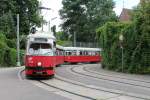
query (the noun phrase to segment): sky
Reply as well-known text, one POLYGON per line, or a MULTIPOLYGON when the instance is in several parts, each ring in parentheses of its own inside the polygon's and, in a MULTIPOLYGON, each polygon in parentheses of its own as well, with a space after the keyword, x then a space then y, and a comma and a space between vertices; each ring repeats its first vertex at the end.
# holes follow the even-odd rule
POLYGON ((133 7, 137 6, 140 1, 140 0, 112 0, 115 2, 115 6, 114 10, 118 16, 119 14, 120 16, 121 10, 122 12, 123 4, 124 4, 124 8, 132 9, 133 7), (124 3, 122 2, 124 1, 124 3))
MULTIPOLYGON (((47 7, 53 9, 51 10, 42 10, 42 15, 43 15, 45 20, 50 21, 50 26, 56 25, 57 26, 56 30, 57 29, 56 31, 59 31, 60 29, 59 25, 62 23, 62 22, 59 15, 59 10, 64 6, 61 4, 62 0, 38 0, 42 2, 42 6, 47 7), (54 18, 56 19, 53 19, 54 18)), ((119 16, 122 10, 123 6, 123 3, 124 4, 124 8, 132 9, 134 7, 141 1, 139 0, 124 0, 124 3, 123 2, 123 0, 113 0, 115 3, 116 4, 114 10, 116 14, 117 15, 119 16)), ((45 25, 44 28, 44 30, 48 30, 48 26, 45 25)))

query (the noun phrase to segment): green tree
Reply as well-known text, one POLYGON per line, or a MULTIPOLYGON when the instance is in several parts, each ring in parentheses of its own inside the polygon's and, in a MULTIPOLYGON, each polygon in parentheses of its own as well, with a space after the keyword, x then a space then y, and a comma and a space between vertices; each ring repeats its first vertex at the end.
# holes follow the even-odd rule
POLYGON ((13 38, 15 37, 16 23, 16 14, 20 14, 20 33, 23 34, 28 34, 29 32, 30 27, 35 25, 36 26, 40 26, 41 22, 41 19, 38 13, 38 11, 39 5, 38 0, 1 0, 0 3, 1 7, 0 5, 0 12, 3 12, 0 15, 0 30, 4 32, 7 36, 9 38, 13 38))
POLYGON ((112 0, 83 0, 75 0, 77 1, 71 0, 64 0, 62 1, 63 7, 60 11, 61 18, 65 21, 64 22, 62 25, 62 29, 63 29, 65 33, 70 34, 73 36, 74 33, 76 33, 77 39, 77 41, 92 42, 96 41, 96 33, 95 31, 99 26, 104 24, 105 22, 113 20, 116 20, 116 17, 114 11, 113 13, 114 2, 113 4, 112 0))
MULTIPOLYGON (((24 49, 25 47, 25 38, 26 36, 29 32, 30 27, 35 26, 40 26, 42 20, 41 19, 38 13, 38 11, 39 5, 38 0, 0 0, 0 36, 0 54, 1 58, 0 59, 0 66, 15 66, 16 64, 16 44, 16 15, 19 14, 20 16, 20 37, 21 43, 20 45, 21 49, 24 49)), ((23 54, 21 53, 21 58, 23 58, 23 54)), ((25 52, 23 50, 20 52, 25 52)))
POLYGON ((95 31, 98 27, 103 26, 106 22, 111 21, 117 21, 117 18, 114 11, 113 10, 114 6, 114 2, 111 0, 88 0, 88 2, 86 4, 86 9, 87 23, 88 27, 87 25, 88 33, 91 35, 87 35, 90 37, 88 39, 92 40, 91 41, 97 38, 94 37, 96 37, 96 33, 95 31))
POLYGON ((139 5, 137 9, 135 9, 135 12, 133 17, 134 29, 136 34, 134 35, 135 37, 136 43, 132 56, 132 64, 136 65, 135 64, 138 62, 135 61, 139 60, 138 63, 138 66, 143 67, 140 69, 144 69, 144 71, 146 71, 150 72, 150 50, 149 52, 150 48, 150 12, 149 14, 150 10, 150 1, 148 0, 142 0, 141 4, 139 5))
POLYGON ((60 31, 58 32, 56 32, 56 38, 59 40, 67 41, 68 39, 67 40, 68 37, 64 32, 60 31))

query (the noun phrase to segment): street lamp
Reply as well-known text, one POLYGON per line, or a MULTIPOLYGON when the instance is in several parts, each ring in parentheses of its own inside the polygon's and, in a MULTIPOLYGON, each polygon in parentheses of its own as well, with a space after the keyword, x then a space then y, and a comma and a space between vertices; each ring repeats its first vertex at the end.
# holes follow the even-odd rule
POLYGON ((122 73, 123 71, 123 64, 124 62, 123 59, 124 61, 123 56, 124 56, 123 52, 124 54, 123 49, 123 42, 124 38, 122 34, 119 36, 120 43, 120 47, 122 50, 122 73))

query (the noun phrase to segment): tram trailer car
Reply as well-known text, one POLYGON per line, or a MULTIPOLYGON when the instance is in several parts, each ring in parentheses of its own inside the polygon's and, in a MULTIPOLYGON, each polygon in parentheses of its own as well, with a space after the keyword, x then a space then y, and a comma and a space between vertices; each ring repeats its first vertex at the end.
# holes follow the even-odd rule
POLYGON ((70 63, 74 64, 79 63, 97 63, 101 61, 101 58, 100 53, 101 49, 97 48, 88 48, 74 47, 64 47, 65 57, 64 56, 64 61, 70 63))
POLYGON ((54 67, 62 63, 64 62, 57 62, 58 60, 56 59, 58 59, 55 54, 56 50, 56 46, 54 45, 56 45, 55 41, 56 41, 55 37, 49 33, 43 32, 36 32, 38 33, 28 35, 27 39, 27 43, 25 59, 25 74, 27 77, 40 76, 49 77, 53 77, 55 73, 54 69, 55 69, 54 67))
POLYGON ((57 67, 64 63, 64 47, 59 45, 56 45, 56 53, 55 51, 56 59, 56 67, 57 67))

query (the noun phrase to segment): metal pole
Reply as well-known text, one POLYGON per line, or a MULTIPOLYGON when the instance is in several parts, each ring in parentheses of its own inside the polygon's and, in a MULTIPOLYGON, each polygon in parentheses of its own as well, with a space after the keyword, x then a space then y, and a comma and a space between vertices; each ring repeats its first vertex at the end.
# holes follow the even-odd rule
POLYGON ((48 23, 48 32, 51 32, 50 20, 48 23))
POLYGON ((43 23, 44 19, 42 15, 42 30, 43 32, 43 28, 44 22, 43 23))
POLYGON ((51 27, 51 25, 52 21, 56 19, 58 17, 54 17, 53 19, 52 17, 48 24, 48 31, 51 32, 52 32, 51 27))
POLYGON ((123 60, 124 55, 123 52, 124 54, 123 50, 123 46, 121 47, 122 49, 122 71, 123 73, 123 68, 124 58, 123 60))
POLYGON ((76 47, 76 32, 74 32, 74 47, 76 47))
POLYGON ((121 48, 122 52, 121 50, 122 54, 122 65, 121 63, 122 67, 122 73, 123 71, 123 63, 124 63, 123 59, 124 61, 123 56, 124 56, 123 51, 123 40, 124 38, 122 34, 121 33, 119 37, 121 48))
POLYGON ((17 66, 20 66, 20 45, 19 32, 19 14, 17 14, 17 66))

